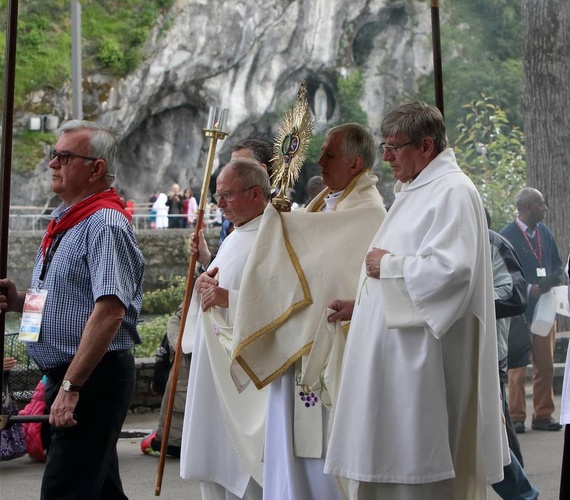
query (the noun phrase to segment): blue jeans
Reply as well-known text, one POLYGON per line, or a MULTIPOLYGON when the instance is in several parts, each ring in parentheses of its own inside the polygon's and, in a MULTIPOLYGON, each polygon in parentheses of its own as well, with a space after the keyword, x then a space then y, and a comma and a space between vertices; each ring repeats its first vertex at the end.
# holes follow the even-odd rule
POLYGON ((538 498, 538 491, 529 481, 522 467, 514 454, 510 450, 511 463, 504 467, 504 479, 500 482, 492 485, 495 492, 504 500, 534 500, 538 498))

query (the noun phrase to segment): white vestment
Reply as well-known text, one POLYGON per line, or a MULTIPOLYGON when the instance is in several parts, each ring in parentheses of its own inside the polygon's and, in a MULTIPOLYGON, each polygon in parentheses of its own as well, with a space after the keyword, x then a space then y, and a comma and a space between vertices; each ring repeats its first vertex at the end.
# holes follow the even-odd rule
MULTIPOLYGON (((264 462, 264 500, 332 499, 341 499, 335 478, 323 474, 329 408, 322 406, 323 399, 330 405, 330 395, 334 394, 335 380, 339 375, 344 335, 339 325, 326 324, 326 306, 336 298, 354 298, 359 269, 369 243, 385 216, 382 200, 375 186, 377 178, 365 171, 338 197, 332 213, 304 213, 278 214, 270 206, 266 211, 256 246, 244 271, 244 280, 238 306, 234 341, 240 355, 240 364, 260 387, 270 382, 264 462), (303 367, 311 366, 312 378, 306 382, 308 386, 322 377, 328 385, 329 394, 325 395, 321 386, 314 390, 313 406, 307 407, 301 402, 294 368, 301 366, 301 357, 303 367), (335 366, 331 359, 331 353, 337 361, 335 366), (253 334, 242 337, 244 331, 253 334), (279 267, 280 273, 270 272, 279 267)), ((306 210, 319 210, 324 204, 325 189, 306 210)), ((238 385, 244 384, 243 379, 236 373, 238 385)))
POLYGON ((239 394, 230 377, 230 358, 222 343, 225 330, 231 329, 241 282, 243 268, 256 239, 261 219, 261 215, 255 219, 235 229, 224 241, 210 268, 218 267, 219 286, 229 290, 229 305, 228 309, 214 308, 204 313, 199 306, 199 298, 194 294, 184 331, 183 348, 185 352, 193 350, 183 430, 180 470, 182 478, 217 483, 237 497, 243 498, 251 478, 262 484, 262 460, 267 398, 267 390, 259 391, 252 386, 239 394))
POLYGON ((500 405, 492 275, 487 228, 481 200, 473 184, 458 168, 452 149, 448 149, 436 157, 411 184, 397 183, 395 201, 371 245, 388 251, 381 261, 380 280, 367 277, 363 266, 345 351, 338 399, 335 407, 324 472, 352 480, 375 483, 380 492, 384 483, 415 484, 442 482, 453 478, 454 500, 486 499, 486 482, 494 483, 502 480, 504 463, 508 463, 508 449, 500 405))
POLYGON ((153 204, 152 208, 155 212, 156 222, 156 229, 163 229, 168 227, 168 206, 166 205, 167 197, 165 193, 160 193, 157 198, 157 199, 153 204))
MULTIPOLYGON (((561 401, 560 408, 560 423, 564 425, 570 424, 570 349, 568 349, 563 380, 563 385, 561 401)), ((568 299, 570 303, 570 286, 568 289, 568 299)), ((564 271, 568 274, 568 268, 564 271)))

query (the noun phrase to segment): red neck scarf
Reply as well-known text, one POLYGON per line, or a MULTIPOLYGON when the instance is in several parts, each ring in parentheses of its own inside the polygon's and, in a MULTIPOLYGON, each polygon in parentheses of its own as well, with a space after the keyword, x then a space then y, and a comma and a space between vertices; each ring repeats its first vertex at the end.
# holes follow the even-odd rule
POLYGON ((55 236, 59 233, 66 231, 74 226, 97 211, 104 208, 116 210, 122 213, 130 222, 132 218, 131 214, 124 210, 124 204, 113 188, 97 193, 79 202, 72 206, 62 219, 57 222, 54 218, 49 222, 46 233, 42 242, 42 251, 44 259, 47 250, 51 245, 55 236))

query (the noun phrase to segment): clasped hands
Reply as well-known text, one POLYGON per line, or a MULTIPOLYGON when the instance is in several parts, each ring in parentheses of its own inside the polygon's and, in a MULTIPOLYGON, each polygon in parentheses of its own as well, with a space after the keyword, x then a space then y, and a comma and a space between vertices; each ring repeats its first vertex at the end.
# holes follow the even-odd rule
POLYGON ((220 287, 218 281, 215 277, 218 272, 218 268, 215 267, 203 273, 196 279, 195 286, 195 292, 200 296, 202 304, 202 310, 205 311, 214 306, 218 306, 223 308, 227 308, 229 304, 228 298, 229 294, 228 290, 220 287))

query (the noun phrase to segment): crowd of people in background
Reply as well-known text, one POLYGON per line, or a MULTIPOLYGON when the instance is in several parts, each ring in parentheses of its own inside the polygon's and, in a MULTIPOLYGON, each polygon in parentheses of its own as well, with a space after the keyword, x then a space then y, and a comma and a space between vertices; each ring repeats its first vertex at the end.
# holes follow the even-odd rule
POLYGON ((182 192, 179 185, 175 183, 172 186, 168 194, 156 190, 148 199, 149 207, 149 220, 151 229, 183 229, 195 226, 199 200, 194 195, 191 189, 187 188, 182 192))
MULTIPOLYGON (((192 189, 188 188, 181 192, 179 184, 174 183, 167 194, 156 190, 148 199, 148 218, 150 229, 185 229, 195 227, 199 201, 199 195, 194 195, 192 189)), ((205 205, 204 226, 221 226, 223 222, 223 213, 214 201, 209 200, 205 205)), ((313 176, 307 182, 307 203, 325 188, 321 176, 313 176)), ((133 200, 126 200, 125 203, 127 211, 134 215, 135 211, 135 204, 133 200)), ((292 202, 292 210, 304 208, 305 204, 292 202)), ((292 193, 287 193, 291 197, 292 193)))

